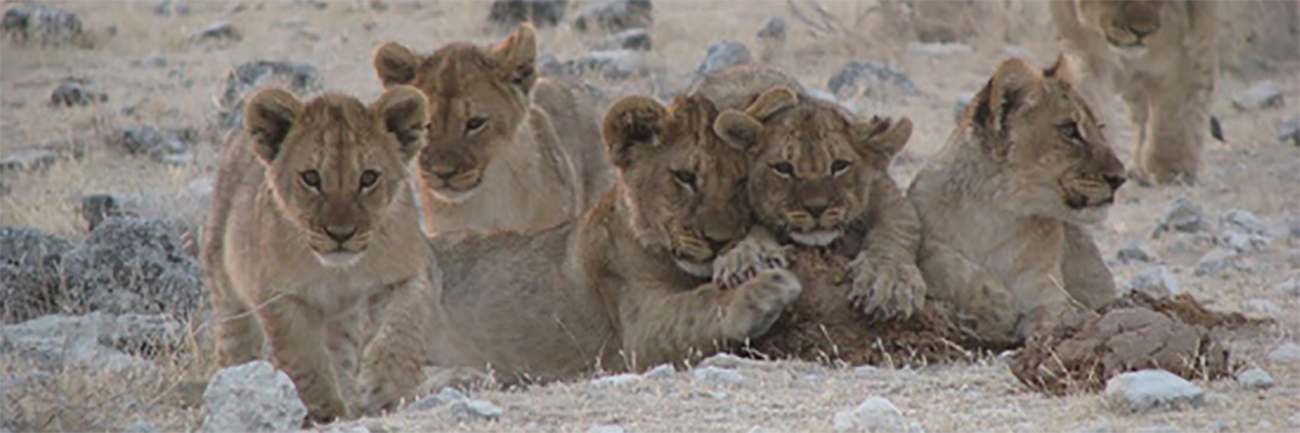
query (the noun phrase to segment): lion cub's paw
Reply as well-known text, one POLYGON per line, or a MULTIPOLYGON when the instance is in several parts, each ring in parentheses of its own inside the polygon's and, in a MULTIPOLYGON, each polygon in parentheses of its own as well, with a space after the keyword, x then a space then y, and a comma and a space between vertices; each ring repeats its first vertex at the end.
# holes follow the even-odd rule
POLYGON ((769 269, 760 272, 752 279, 737 287, 723 318, 723 328, 726 336, 737 341, 761 336, 776 322, 783 310, 797 299, 802 291, 802 285, 794 274, 784 269, 769 269))
POLYGON ((321 425, 330 423, 339 420, 344 420, 353 418, 353 413, 344 401, 342 397, 338 395, 332 395, 325 398, 317 399, 306 399, 308 412, 303 424, 304 426, 321 425))
POLYGON ((729 251, 715 259, 713 265, 713 282, 723 289, 729 289, 734 288, 754 278, 762 271, 770 269, 783 269, 788 267, 787 251, 788 247, 775 243, 747 237, 729 251))
POLYGON ((400 362, 392 357, 387 357, 388 359, 368 364, 363 368, 358 380, 363 405, 366 416, 375 416, 393 410, 401 403, 402 399, 413 399, 418 393, 418 389, 425 381, 423 370, 417 361, 400 362))
POLYGON ((926 291, 926 286, 919 270, 915 264, 888 258, 874 258, 861 254, 845 268, 853 285, 849 295, 849 300, 854 307, 876 320, 888 320, 894 318, 906 319, 923 308, 926 291))

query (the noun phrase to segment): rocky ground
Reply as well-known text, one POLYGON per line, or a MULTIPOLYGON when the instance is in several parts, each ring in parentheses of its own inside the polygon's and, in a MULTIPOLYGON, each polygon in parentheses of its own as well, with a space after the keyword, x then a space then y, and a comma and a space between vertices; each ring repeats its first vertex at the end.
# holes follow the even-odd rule
MULTIPOLYGON (((374 1, 100 2, 5 2, 0 74, 0 430, 163 430, 287 428, 302 416, 285 378, 266 365, 251 364, 216 375, 195 250, 223 137, 239 120, 242 97, 256 87, 281 84, 305 96, 329 89, 372 100, 381 90, 369 60, 372 48, 390 39, 427 51, 453 40, 487 42, 501 39, 522 14, 539 24, 545 74, 576 76, 608 100, 636 92, 670 98, 703 71, 758 60, 786 69, 822 97, 835 99, 862 115, 911 116, 917 130, 892 174, 905 184, 952 131, 955 112, 1003 58, 1016 55, 1045 66, 1055 58, 1050 20, 1043 2, 836 2, 534 1, 521 10, 484 1, 423 3, 374 1)), ((967 362, 900 369, 713 358, 692 371, 657 370, 641 375, 605 375, 519 390, 442 391, 388 416, 326 426, 320 430, 761 431, 1279 431, 1300 429, 1300 199, 1300 10, 1291 2, 1233 1, 1222 4, 1222 76, 1211 110, 1221 121, 1226 141, 1209 143, 1203 180, 1197 187, 1144 188, 1126 185, 1109 221, 1093 229, 1120 285, 1159 297, 1188 293, 1212 309, 1272 320, 1224 334, 1238 367, 1234 378, 1188 382, 1153 371, 1114 378, 1102 392, 1051 397, 1026 389, 1012 377, 1004 360, 990 353, 967 362)), ((1121 105, 1102 107, 1118 153, 1126 159, 1128 130, 1121 105)))

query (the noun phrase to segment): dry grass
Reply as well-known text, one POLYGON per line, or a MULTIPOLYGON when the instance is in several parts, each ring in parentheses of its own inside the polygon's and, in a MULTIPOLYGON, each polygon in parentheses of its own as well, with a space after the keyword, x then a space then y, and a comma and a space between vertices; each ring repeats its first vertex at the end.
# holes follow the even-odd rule
MULTIPOLYGON (((686 374, 618 389, 594 389, 583 380, 512 391, 476 391, 475 397, 496 401, 507 413, 498 423, 458 423, 441 410, 357 422, 390 430, 511 430, 582 431, 597 424, 621 424, 632 430, 744 431, 755 425, 774 431, 828 430, 833 412, 853 406, 869 395, 884 395, 929 431, 1058 431, 1108 425, 1120 432, 1164 423, 1186 430, 1260 431, 1294 429, 1288 418, 1300 412, 1300 366, 1271 364, 1264 355, 1280 342, 1300 339, 1300 300, 1272 288, 1279 280, 1298 273, 1300 240, 1286 237, 1286 220, 1300 214, 1300 149, 1279 144, 1272 132, 1279 119, 1297 114, 1294 102, 1300 99, 1299 65, 1285 58, 1256 67, 1236 65, 1225 76, 1212 109, 1223 121, 1230 143, 1210 143, 1206 160, 1213 164, 1197 188, 1125 188, 1110 221, 1095 231, 1106 257, 1131 240, 1139 239, 1177 274, 1183 289, 1216 309, 1237 310, 1249 299, 1266 299, 1281 307, 1272 328, 1235 332, 1229 340, 1238 359, 1268 369, 1278 385, 1270 391, 1247 391, 1228 380, 1197 384, 1227 397, 1201 410, 1125 417, 1109 411, 1098 394, 1051 398, 1025 391, 998 360, 985 357, 975 363, 867 373, 787 361, 765 369, 741 368, 748 380, 737 386, 701 383, 686 374), (1230 271, 1216 276, 1193 276, 1196 261, 1210 248, 1176 236, 1148 239, 1162 209, 1176 197, 1189 197, 1203 205, 1212 219, 1231 209, 1251 210, 1274 228, 1274 241, 1249 261, 1272 267, 1255 273, 1230 271), (1226 98, 1261 77, 1278 80, 1288 104, 1285 108, 1245 114, 1232 111, 1226 98)), ((382 12, 365 1, 329 2, 325 8, 288 1, 183 2, 192 13, 168 18, 152 14, 156 1, 50 2, 78 14, 97 37, 96 48, 46 50, 5 44, 0 56, 0 156, 26 148, 56 148, 65 158, 44 172, 0 175, 11 194, 0 196, 0 225, 27 224, 76 240, 85 236, 76 209, 78 198, 91 192, 149 196, 159 213, 199 221, 205 210, 189 202, 186 184, 213 174, 223 132, 212 125, 226 73, 239 63, 261 59, 309 62, 322 71, 326 88, 371 100, 382 90, 369 63, 372 48, 390 39, 426 52, 452 40, 493 41, 504 31, 485 25, 489 1, 419 3, 390 1, 382 12), (140 123, 164 127, 189 126, 200 131, 193 165, 172 168, 122 154, 104 143, 117 127, 140 123), (110 95, 107 104, 56 110, 45 105, 50 90, 66 76, 94 78, 110 95), (244 40, 224 49, 191 45, 189 33, 219 21, 232 22, 244 40), (146 69, 133 64, 151 54, 164 55, 166 66, 146 69), (300 17, 316 41, 285 22, 300 17), (250 8, 232 15, 236 3, 250 8)), ((911 117, 916 125, 913 140, 892 173, 905 184, 949 135, 956 94, 978 90, 1010 44, 1025 50, 1034 64, 1047 65, 1055 56, 1046 4, 1036 1, 976 2, 934 20, 984 24, 969 42, 976 53, 937 59, 909 56, 905 48, 918 34, 906 1, 821 1, 826 19, 807 1, 656 1, 653 51, 645 60, 663 81, 593 82, 613 98, 635 92, 660 94, 682 87, 709 44, 726 39, 741 41, 762 56, 755 32, 767 16, 783 16, 790 26, 788 43, 763 56, 816 89, 844 65, 853 60, 893 61, 906 70, 925 95, 887 103, 854 99, 864 113, 911 117), (791 3, 801 10, 816 26, 801 23, 791 13, 791 3)), ((212 375, 210 348, 198 338, 175 353, 158 355, 155 376, 126 379, 94 371, 66 370, 51 375, 49 391, 20 398, 25 430, 123 429, 142 421, 170 430, 194 429, 200 414, 175 403, 178 388, 212 375)), ((1288 40, 1287 15, 1260 13, 1259 4, 1231 1, 1222 8, 1274 28, 1232 28, 1232 38, 1254 30, 1261 46, 1282 52, 1300 43, 1288 40)), ((541 31, 542 51, 564 59, 584 52, 592 37, 561 28, 541 31)), ((1127 127, 1117 104, 1102 109, 1118 136, 1114 143, 1125 159, 1127 127)), ((1125 282, 1148 265, 1115 264, 1116 278, 1125 282)), ((25 366, 6 358, 0 369, 7 376, 25 366)))

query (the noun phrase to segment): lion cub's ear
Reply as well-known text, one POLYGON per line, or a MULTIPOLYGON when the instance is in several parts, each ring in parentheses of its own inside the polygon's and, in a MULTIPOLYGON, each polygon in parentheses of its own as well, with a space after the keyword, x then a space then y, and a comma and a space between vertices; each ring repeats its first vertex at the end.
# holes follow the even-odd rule
POLYGON ((856 149, 864 158, 883 169, 887 169, 892 160, 906 145, 909 140, 913 130, 913 125, 909 118, 903 117, 895 121, 888 118, 874 117, 869 121, 853 124, 853 131, 856 149))
POLYGON ((281 89, 273 88, 257 92, 249 101, 245 109, 245 130, 252 138, 252 149, 267 165, 277 156, 285 139, 303 110, 302 104, 293 94, 281 89))
POLYGON ((728 109, 720 114, 714 122, 712 131, 728 144, 740 150, 750 149, 757 144, 764 127, 757 119, 745 113, 732 109, 728 109))
POLYGON ((634 154, 639 148, 647 148, 657 146, 663 138, 670 115, 665 107, 653 99, 642 96, 628 96, 614 103, 605 116, 602 128, 602 139, 607 145, 612 164, 621 169, 627 168, 635 159, 634 154))
POLYGON ((1026 96, 1042 79, 1040 72, 1020 59, 1013 58, 1003 62, 986 85, 975 98, 975 107, 972 119, 976 127, 995 135, 1003 135, 1005 132, 1007 116, 1028 101, 1026 96))
POLYGON ((430 122, 427 105, 427 100, 423 93, 411 86, 399 85, 391 88, 380 97, 373 105, 372 109, 388 131, 393 133, 399 140, 401 152, 408 162, 425 147, 427 127, 430 122))
POLYGON ((415 78, 416 71, 422 60, 419 56, 407 48, 395 42, 389 42, 376 49, 373 60, 374 66, 381 81, 385 87, 395 85, 412 84, 415 78))
POLYGON ((1064 53, 1061 53, 1051 67, 1043 71, 1043 76, 1047 78, 1056 78, 1071 85, 1077 85, 1076 77, 1070 63, 1064 53))
POLYGON ((498 57, 502 65, 506 80, 520 89, 524 94, 528 94, 536 83, 537 77, 535 67, 537 56, 537 39, 535 27, 528 23, 522 23, 517 29, 507 40, 492 48, 492 53, 498 57))
POLYGON ((798 103, 798 96, 794 91, 785 86, 777 86, 761 94, 744 110, 746 114, 760 120, 765 120, 771 116, 782 110, 795 105, 798 103))

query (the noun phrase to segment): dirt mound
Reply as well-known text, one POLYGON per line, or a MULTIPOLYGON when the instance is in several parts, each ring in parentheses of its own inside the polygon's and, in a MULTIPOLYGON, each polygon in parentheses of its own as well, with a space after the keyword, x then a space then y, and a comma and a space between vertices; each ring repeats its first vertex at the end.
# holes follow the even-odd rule
POLYGON ((1229 375, 1233 369, 1229 351, 1214 331, 1256 323, 1238 313, 1221 313, 1210 311, 1189 295, 1183 295, 1170 299, 1157 299, 1135 292, 1100 309, 1100 313, 1082 312, 1066 317, 1056 327, 1032 336, 1010 362, 1010 368, 1019 381, 1033 389, 1056 395, 1079 391, 1095 391, 1101 389, 1109 378, 1121 373, 1148 368, 1160 368, 1189 379, 1211 379, 1229 375))
POLYGON ((883 322, 870 322, 864 314, 851 306, 847 298, 853 282, 844 276, 843 268, 851 259, 814 251, 797 251, 791 258, 791 269, 805 286, 801 297, 764 336, 747 349, 747 355, 763 358, 786 359, 790 358, 826 362, 840 361, 855 365, 865 364, 892 367, 951 361, 970 358, 974 354, 962 347, 974 340, 956 322, 952 306, 928 300, 922 311, 908 319, 883 322))

